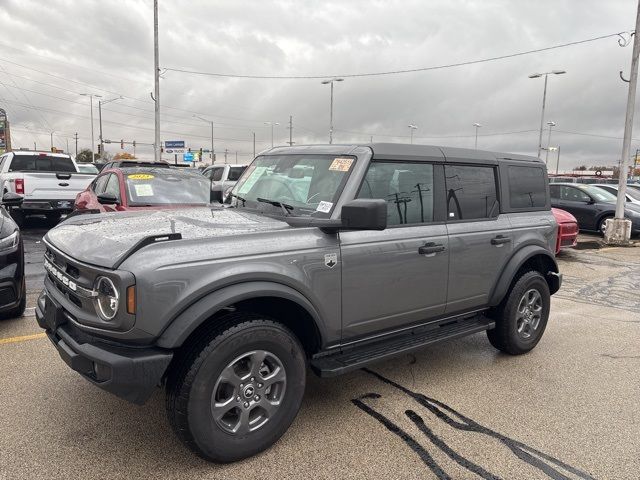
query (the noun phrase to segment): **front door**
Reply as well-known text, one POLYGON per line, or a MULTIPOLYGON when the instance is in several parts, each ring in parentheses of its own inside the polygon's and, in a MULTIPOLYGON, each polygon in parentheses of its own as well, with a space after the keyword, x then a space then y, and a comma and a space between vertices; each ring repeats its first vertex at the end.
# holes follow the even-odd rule
POLYGON ((373 335, 379 332, 398 329, 442 315, 445 309, 447 288, 449 249, 446 229, 439 206, 443 186, 434 185, 434 178, 442 178, 442 166, 423 162, 392 162, 376 161, 371 163, 357 198, 381 198, 387 201, 387 229, 383 231, 344 231, 340 233, 342 272, 342 309, 343 341, 373 335))
POLYGON ((580 228, 590 230, 597 228, 596 223, 596 219, 597 211, 593 204, 594 202, 588 194, 577 187, 565 185, 552 185, 550 188, 553 206, 560 208, 569 212, 575 216, 580 228))

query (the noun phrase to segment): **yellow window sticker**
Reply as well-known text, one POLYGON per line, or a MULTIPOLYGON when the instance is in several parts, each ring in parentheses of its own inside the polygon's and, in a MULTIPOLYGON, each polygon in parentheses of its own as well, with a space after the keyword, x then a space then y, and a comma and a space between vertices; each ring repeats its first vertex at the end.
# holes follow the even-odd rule
POLYGON ((129 177, 128 178, 132 180, 150 180, 156 177, 153 176, 155 175, 147 174, 131 174, 127 176, 129 177))
POLYGON ((348 172, 353 162, 353 158, 342 158, 338 157, 334 159, 329 168, 330 171, 335 171, 348 172))
POLYGON ((148 184, 135 184, 134 187, 136 196, 139 197, 146 197, 153 196, 154 194, 153 190, 152 185, 148 184))

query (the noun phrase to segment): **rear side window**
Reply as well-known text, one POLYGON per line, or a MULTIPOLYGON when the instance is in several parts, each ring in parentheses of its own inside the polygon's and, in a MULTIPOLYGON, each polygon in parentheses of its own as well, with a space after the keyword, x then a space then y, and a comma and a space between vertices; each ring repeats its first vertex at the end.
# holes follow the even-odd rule
POLYGON ((228 176, 228 181, 237 181, 240 177, 244 171, 246 167, 230 167, 230 170, 228 176))
POLYGON ((545 207, 546 203, 546 187, 543 169, 538 167, 514 166, 509 166, 508 169, 509 194, 510 198, 510 207, 520 209, 545 207))
POLYGON ((445 165, 445 170, 447 197, 447 216, 449 220, 469 220, 496 217, 499 213, 499 208, 497 197, 495 170, 493 167, 456 165, 445 165))
POLYGON ((9 171, 34 171, 57 172, 76 172, 76 169, 71 159, 67 157, 58 157, 46 155, 18 155, 20 154, 14 156, 9 167, 9 171))
POLYGON ((218 168, 214 168, 212 173, 211 178, 214 181, 220 181, 222 178, 224 170, 224 167, 220 167, 218 168))

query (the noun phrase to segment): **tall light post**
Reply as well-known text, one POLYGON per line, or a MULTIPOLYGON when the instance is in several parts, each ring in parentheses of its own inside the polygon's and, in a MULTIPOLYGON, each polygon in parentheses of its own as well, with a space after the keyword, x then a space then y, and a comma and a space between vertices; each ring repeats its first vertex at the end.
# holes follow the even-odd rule
POLYGON ((414 129, 415 131, 418 127, 417 126, 413 124, 409 124, 408 127, 410 130, 410 143, 413 144, 413 137, 414 129))
POLYGON ((54 131, 51 131, 50 134, 50 151, 53 152, 53 137, 54 131))
POLYGON ((155 124, 154 128, 155 132, 154 141, 154 160, 157 162, 161 161, 160 123, 160 89, 159 76, 160 72, 159 61, 159 47, 158 24, 158 0, 154 0, 154 94, 153 99, 155 104, 154 107, 154 116, 155 124))
POLYGON ((210 123, 211 133, 211 148, 210 157, 213 165, 214 161, 215 163, 214 144, 214 122, 194 114, 193 117, 201 120, 205 122, 210 123))
POLYGON ((274 126, 276 126, 281 125, 277 122, 264 122, 264 125, 272 127, 271 128, 271 146, 273 149, 274 145, 274 126))
POLYGON ((549 153, 552 127, 556 126, 556 123, 552 121, 548 121, 547 124, 549 128, 548 139, 548 141, 546 151, 545 164, 549 165, 548 164, 549 153))
POLYGON ((558 75, 567 73, 563 70, 554 70, 548 72, 540 73, 536 73, 529 75, 529 78, 539 78, 544 76, 544 85, 541 116, 539 137, 538 152, 537 156, 540 157, 542 148, 542 139, 544 122, 544 118, 546 99, 547 83, 548 79, 548 75, 553 74, 558 75))
POLYGON ((104 156, 104 145, 103 138, 102 121, 101 106, 123 98, 122 96, 119 96, 108 100, 99 100, 98 106, 99 112, 99 140, 100 148, 99 148, 101 156, 104 156))
POLYGON ((94 148, 95 150, 94 132, 93 109, 93 99, 94 97, 98 98, 102 98, 102 95, 96 94, 84 93, 79 94, 90 98, 90 104, 91 126, 91 146, 92 158, 92 162, 95 161, 95 155, 94 148))
POLYGON ((478 129, 482 127, 482 125, 478 123, 474 123, 473 125, 475 128, 475 148, 477 151, 478 133, 478 129))
POLYGON ((333 126, 333 96, 334 82, 341 82, 345 80, 342 78, 338 78, 334 77, 334 78, 322 81, 321 84, 325 85, 330 83, 330 117, 329 140, 329 144, 332 144, 333 126))

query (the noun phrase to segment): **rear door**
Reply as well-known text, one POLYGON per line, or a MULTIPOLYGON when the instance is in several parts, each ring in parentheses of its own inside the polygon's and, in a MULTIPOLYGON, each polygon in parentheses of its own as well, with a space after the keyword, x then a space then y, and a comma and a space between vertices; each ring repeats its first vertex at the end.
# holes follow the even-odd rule
POLYGON ((444 313, 446 299, 449 255, 448 242, 442 203, 443 195, 442 166, 425 162, 407 162, 375 161, 370 164, 357 198, 382 198, 388 203, 388 228, 383 231, 340 231, 342 270, 342 299, 343 340, 371 335, 377 332, 397 329, 436 317, 444 313))
POLYGON ((446 313, 453 313, 481 308, 487 305, 490 293, 511 254, 513 247, 513 235, 507 215, 500 215, 497 191, 497 168, 492 166, 446 164, 445 169, 447 220, 447 229, 449 237, 450 260, 449 267, 449 285, 447 299, 446 313))

